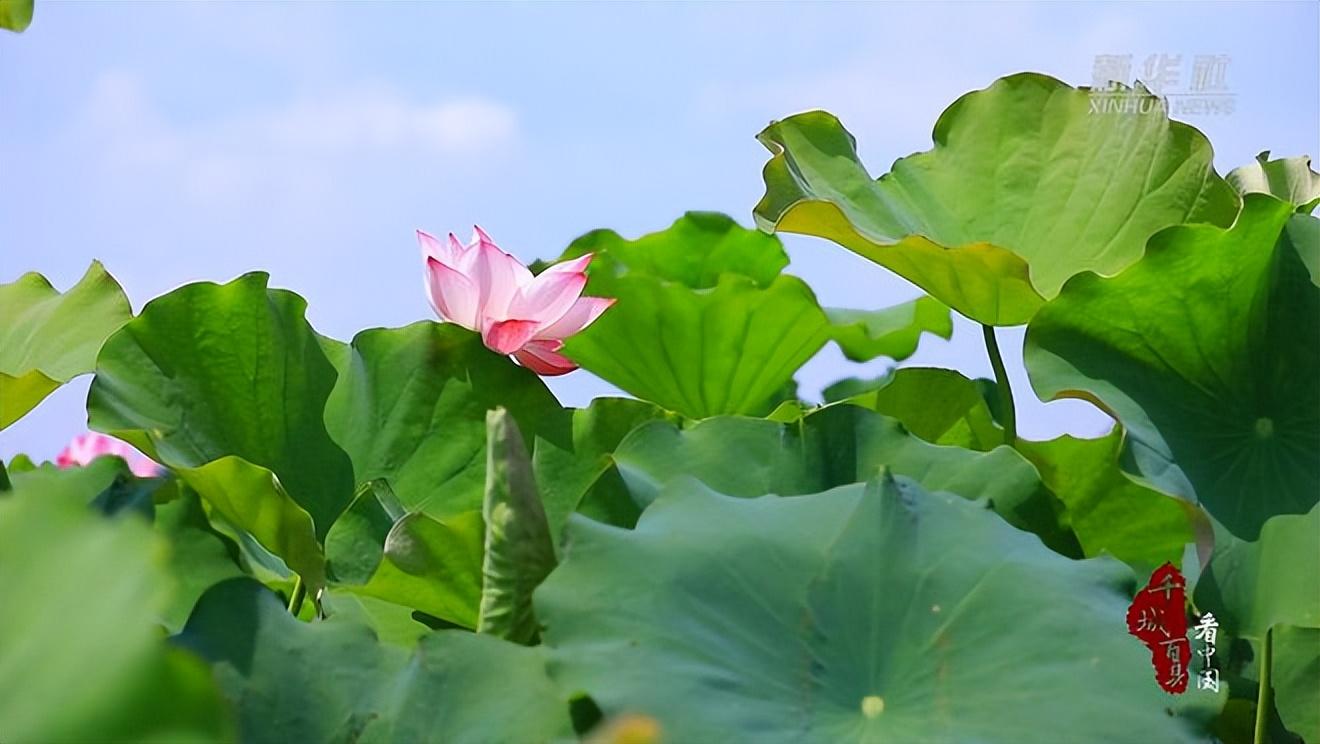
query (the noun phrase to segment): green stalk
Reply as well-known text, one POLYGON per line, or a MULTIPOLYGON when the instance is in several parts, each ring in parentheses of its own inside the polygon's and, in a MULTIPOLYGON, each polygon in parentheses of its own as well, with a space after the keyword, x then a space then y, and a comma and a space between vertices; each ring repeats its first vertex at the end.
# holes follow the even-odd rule
POLYGON ((5 465, 2 459, 0 462, 0 492, 12 490, 12 485, 9 479, 5 465))
POLYGON ((306 587, 301 576, 297 575, 290 600, 288 605, 288 609, 291 614, 296 616, 299 612, 303 603, 306 593, 306 587))
POLYGON ((1253 744, 1264 744, 1269 741, 1267 731, 1270 714, 1273 707, 1272 696, 1271 668, 1272 664, 1272 627, 1265 634, 1259 669, 1259 683, 1255 724, 1253 740, 1253 744))
POLYGON ((1016 440, 1016 420, 1015 409, 1011 387, 995 334, 994 326, 983 325, 983 333, 987 350, 995 376, 1000 404, 1002 423, 1004 429, 1006 443, 1013 445, 1016 440))

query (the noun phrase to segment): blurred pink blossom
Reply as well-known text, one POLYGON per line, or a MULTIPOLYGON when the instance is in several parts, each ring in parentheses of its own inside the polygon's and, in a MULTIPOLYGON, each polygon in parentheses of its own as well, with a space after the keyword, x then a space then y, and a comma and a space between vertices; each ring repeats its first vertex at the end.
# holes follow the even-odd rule
POLYGON ((109 455, 118 456, 125 460, 134 474, 140 477, 153 477, 161 475, 163 470, 158 464, 124 442, 96 432, 89 432, 76 437, 57 456, 56 463, 59 468, 66 468, 89 464, 98 457, 109 455))
POLYGON ((591 254, 557 264, 535 276, 516 258, 501 250, 480 227, 475 227, 471 241, 464 247, 451 232, 445 243, 420 230, 417 235, 426 263, 426 284, 429 301, 440 318, 480 333, 486 346, 499 354, 512 355, 521 365, 541 375, 562 375, 578 367, 560 353, 564 339, 586 328, 614 303, 613 299, 580 296, 587 281, 585 270, 592 258, 591 254))

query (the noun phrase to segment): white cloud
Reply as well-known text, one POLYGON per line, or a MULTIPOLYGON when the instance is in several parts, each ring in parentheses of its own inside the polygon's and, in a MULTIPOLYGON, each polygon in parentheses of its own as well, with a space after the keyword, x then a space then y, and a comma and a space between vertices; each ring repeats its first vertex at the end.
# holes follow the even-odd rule
POLYGON ((333 151, 360 148, 410 150, 420 149, 440 153, 473 153, 492 150, 509 143, 517 133, 516 118, 512 110, 502 104, 479 98, 456 99, 429 105, 414 105, 382 92, 369 92, 331 101, 319 100, 301 101, 281 110, 261 114, 244 123, 255 135, 267 137, 284 147, 333 151))
POLYGON ((332 178, 386 159, 435 162, 451 169, 504 153, 518 142, 519 128, 515 111, 499 102, 476 96, 421 103, 411 101, 386 88, 359 87, 336 91, 334 97, 301 98, 276 107, 187 124, 169 122, 138 77, 122 72, 107 72, 96 80, 82 117, 73 130, 75 145, 92 146, 107 176, 128 174, 180 189, 184 195, 198 201, 232 200, 255 192, 304 192, 313 196, 327 188, 332 178))

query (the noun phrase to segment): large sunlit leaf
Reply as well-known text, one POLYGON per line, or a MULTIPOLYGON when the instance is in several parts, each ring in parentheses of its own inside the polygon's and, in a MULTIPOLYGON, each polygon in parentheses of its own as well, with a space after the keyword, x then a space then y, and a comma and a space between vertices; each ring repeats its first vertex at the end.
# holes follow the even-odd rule
POLYGON ((1320 241, 1320 222, 1267 195, 1251 194, 1234 226, 1229 231, 1209 226, 1182 226, 1161 232, 1151 240, 1146 258, 1113 278, 1081 274, 1033 320, 1026 337, 1026 361, 1034 389, 1043 400, 1074 396, 1091 400, 1113 413, 1132 437, 1134 459, 1141 471, 1164 486, 1177 483, 1177 474, 1211 514, 1238 536, 1253 540, 1267 518, 1278 513, 1307 513, 1320 497, 1320 346, 1315 342, 1320 318, 1320 289, 1310 281, 1299 255, 1300 241, 1320 241), (1290 229, 1290 220, 1308 220, 1309 231, 1290 229))
POLYGON ((1259 154, 1253 163, 1234 169, 1225 177, 1240 194, 1261 193, 1269 194, 1295 206, 1299 212, 1311 213, 1320 201, 1320 175, 1310 168, 1310 157, 1306 156, 1269 160, 1269 151, 1259 154))
POLYGON ((530 644, 536 640, 539 631, 532 607, 532 592, 556 565, 555 550, 522 435, 510 414, 501 408, 488 414, 486 490, 483 511, 485 530, 482 595, 477 630, 519 643, 530 644))
POLYGON ((459 631, 428 633, 411 649, 379 641, 371 629, 338 614, 325 621, 305 623, 290 616, 276 595, 252 580, 240 579, 219 584, 204 596, 176 642, 210 660, 217 680, 236 711, 242 742, 442 742, 449 744, 504 742, 549 742, 571 734, 567 701, 546 675, 543 649, 523 647, 488 636, 459 631))
POLYGON ((971 499, 985 499, 1010 523, 1038 534, 1049 546, 1069 555, 1076 553, 1075 540, 1059 525, 1056 502, 1042 485, 1032 465, 1009 447, 999 447, 984 453, 958 447, 934 445, 909 434, 896 420, 847 404, 829 406, 788 423, 740 417, 718 417, 681 429, 667 422, 653 422, 640 427, 621 443, 613 458, 639 503, 648 504, 669 484, 684 476, 695 477, 723 494, 750 497, 771 493, 782 495, 805 494, 867 480, 882 468, 912 478, 929 490, 947 491, 971 499))
POLYGON ((1045 299, 1054 297, 1070 276, 1089 270, 1112 275, 1138 260, 1148 237, 1161 228, 1185 222, 1229 223, 1236 211, 1236 194, 1213 170, 1210 143, 1194 128, 1168 120, 1163 105, 1142 90, 1127 93, 1137 105, 1130 111, 1096 111, 1092 94, 1039 74, 1025 73, 1002 78, 986 89, 966 94, 945 111, 934 128, 934 149, 901 159, 880 180, 873 179, 860 162, 853 137, 833 115, 816 110, 773 123, 758 137, 774 155, 764 169, 765 195, 754 210, 758 224, 764 230, 808 234, 830 239, 900 274, 961 314, 988 325, 1025 324, 1045 299))
POLYGON ((27 273, 12 283, 0 285, 0 430, 15 422, 64 382, 93 370, 97 353, 106 339, 132 316, 129 303, 120 286, 99 262, 93 262, 81 280, 65 293, 58 293, 41 274, 27 273))
POLYGON ((693 418, 760 411, 803 363, 812 357, 828 339, 828 321, 810 288, 797 277, 780 274, 788 259, 777 239, 742 227, 724 215, 693 212, 679 219, 669 229, 628 242, 613 231, 597 230, 578 239, 565 251, 564 258, 595 252, 586 294, 619 300, 590 327, 568 340, 564 352, 585 368, 641 398, 693 418))
POLYGON ((586 368, 639 397, 694 419, 723 414, 764 414, 784 399, 794 372, 828 340, 834 340, 849 358, 863 362, 884 355, 900 360, 912 355, 923 332, 949 338, 952 327, 947 307, 928 297, 878 310, 821 309, 810 289, 798 278, 780 273, 789 260, 777 238, 743 228, 724 214, 689 212, 666 230, 629 241, 610 230, 596 230, 574 241, 561 258, 595 253, 586 293, 619 300, 597 323, 567 341, 566 353, 586 368))
POLYGON ((497 407, 506 407, 530 435, 549 425, 561 409, 557 401, 536 375, 484 347, 479 336, 458 326, 422 321, 399 329, 372 329, 357 334, 351 346, 331 348, 341 375, 325 409, 326 424, 331 436, 351 457, 357 484, 385 478, 405 508, 439 518, 481 508, 485 469, 486 412, 497 407))
POLYGON ((237 526, 253 534, 263 545, 314 584, 323 579, 320 540, 353 497, 352 463, 329 436, 322 416, 337 375, 304 317, 305 302, 292 292, 266 289, 267 275, 254 272, 224 285, 205 283, 190 284, 155 300, 106 342, 99 356, 88 402, 90 426, 129 442, 174 471, 237 526))
POLYGON ((646 511, 633 531, 574 518, 569 556, 537 593, 537 606, 560 685, 589 694, 605 714, 638 713, 656 718, 667 741, 1004 742, 1054 740, 1064 731, 1069 742, 1199 741, 1193 722, 1168 712, 1169 700, 1151 680, 1146 652, 1121 632, 1132 574, 1112 559, 1070 560, 1046 550, 1034 537, 1011 528, 980 505, 954 496, 926 493, 909 482, 885 479, 804 497, 729 498, 689 480, 676 483, 646 511))
POLYGON ((0 682, 0 738, 7 742, 138 741, 171 742, 225 741, 231 733, 218 693, 204 665, 190 655, 164 645, 157 623, 171 596, 166 564, 169 553, 140 518, 108 519, 85 505, 63 499, 0 497, 0 682))

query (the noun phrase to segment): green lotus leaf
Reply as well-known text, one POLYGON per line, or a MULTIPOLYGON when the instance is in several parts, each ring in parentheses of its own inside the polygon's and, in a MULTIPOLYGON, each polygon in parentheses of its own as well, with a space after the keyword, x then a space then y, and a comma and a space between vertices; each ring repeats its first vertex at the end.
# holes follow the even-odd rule
POLYGON ((137 477, 129 471, 120 474, 109 486, 92 500, 91 506, 109 516, 131 513, 135 513, 153 520, 158 504, 169 503, 177 499, 179 490, 177 482, 172 479, 161 477, 143 478, 137 477))
POLYGON ((420 638, 431 633, 432 629, 418 620, 414 610, 391 602, 332 586, 327 588, 321 597, 322 610, 325 616, 369 627, 381 642, 410 648, 414 647, 420 638))
MULTIPOLYGON (((388 535, 408 513, 385 479, 376 479, 361 487, 355 501, 337 521, 326 538, 326 550, 334 583, 347 593, 380 598, 439 617, 465 627, 477 627, 482 578, 483 545, 485 530, 480 512, 473 510, 430 521, 423 531, 440 539, 454 550, 437 545, 428 552, 439 557, 430 569, 412 575, 387 560, 388 535)), ((639 423, 670 414, 651 404, 625 399, 598 399, 587 409, 559 409, 535 423, 533 466, 552 538, 558 534, 570 513, 579 508, 593 515, 615 515, 611 520, 631 525, 638 511, 614 467, 611 456, 619 441, 639 423)), ((486 451, 484 432, 476 446, 486 451)), ((414 514, 410 524, 429 515, 414 514)))
POLYGON ((407 515, 407 511, 399 501, 386 479, 376 479, 360 486, 353 501, 330 529, 325 542, 326 555, 332 579, 357 584, 366 583, 377 568, 383 555, 383 547, 393 525, 407 515))
POLYGON ((34 0, 0 0, 0 27, 15 32, 22 32, 30 25, 34 8, 34 0))
POLYGON ((628 242, 612 231, 598 230, 578 238, 564 253, 563 259, 594 252, 586 295, 617 298, 615 305, 584 331, 567 340, 564 353, 585 368, 634 395, 695 419, 730 413, 759 413, 779 400, 771 400, 801 365, 813 356, 828 339, 829 323, 809 287, 796 277, 779 274, 788 259, 777 239, 742 227, 725 215, 691 212, 678 220, 669 229, 628 242))
POLYGON ((1072 396, 1091 400, 1112 413, 1130 434, 1133 463, 1165 491, 1182 486, 1178 494, 1197 497, 1206 510, 1236 535, 1254 540, 1265 520, 1278 513, 1306 513, 1320 496, 1320 384, 1320 346, 1313 342, 1320 313, 1320 289, 1308 280, 1295 240, 1320 240, 1320 230, 1302 234, 1289 228, 1292 206, 1266 195, 1250 194, 1231 230, 1202 225, 1170 228, 1151 239, 1146 258, 1112 279, 1089 274, 1078 276, 1033 321, 1026 334, 1025 359, 1034 389, 1043 400, 1072 396))
POLYGON ((1240 194, 1257 193, 1269 194, 1295 206, 1298 212, 1311 213, 1320 202, 1320 175, 1310 168, 1311 160, 1306 156, 1270 160, 1268 150, 1259 154, 1253 163, 1234 169, 1225 178, 1240 194))
POLYGON ((851 359, 863 361, 883 355, 900 360, 912 355, 923 331, 949 338, 952 326, 947 308, 929 297, 877 311, 821 310, 809 288, 797 278, 779 273, 789 262, 778 239, 742 227, 724 214, 689 212, 666 230, 630 241, 609 230, 592 231, 573 242, 560 259, 595 253, 586 293, 619 300, 597 323, 568 341, 564 352, 584 367, 633 394, 694 419, 730 413, 761 414, 792 395, 792 374, 832 338, 851 359))
POLYGON ((562 411, 557 401, 536 375, 484 347, 479 336, 456 325, 422 321, 399 329, 372 329, 357 334, 351 345, 330 351, 340 376, 325 410, 325 422, 331 436, 352 458, 355 481, 359 484, 385 478, 401 503, 410 511, 421 511, 437 519, 481 508, 485 474, 486 413, 502 405, 525 426, 529 436, 550 423, 562 411))
POLYGON ((908 431, 929 442, 962 447, 979 451, 988 451, 1005 443, 1003 430, 997 425, 977 382, 949 369, 911 367, 895 370, 889 377, 866 390, 856 391, 844 399, 849 403, 875 411, 899 420, 908 431))
POLYGON ((207 504, 206 509, 213 529, 237 547, 239 564, 243 571, 274 590, 289 596, 297 581, 297 576, 282 559, 272 553, 264 547, 248 532, 233 525, 215 508, 207 504))
POLYGON ((1267 520, 1256 542, 1241 541, 1222 529, 1217 531, 1215 550, 1195 589, 1195 603, 1201 612, 1213 612, 1221 631, 1217 646, 1226 651, 1222 665, 1228 673, 1244 666, 1243 675, 1258 685, 1267 632, 1270 637, 1271 680, 1276 708, 1283 724, 1309 742, 1316 741, 1317 695, 1320 690, 1320 504, 1305 515, 1279 515, 1267 520), (1251 644, 1245 649, 1230 642, 1237 637, 1251 644))
POLYGON ((28 468, 15 468, 9 473, 12 495, 19 498, 50 500, 83 506, 91 505, 97 497, 111 487, 118 478, 128 473, 127 465, 118 457, 99 457, 84 466, 60 468, 52 463, 45 463, 28 468))
POLYGON ((274 473, 238 457, 227 456, 194 468, 178 467, 173 471, 205 500, 217 513, 249 535, 315 588, 325 582, 325 558, 311 515, 290 496, 274 473))
POLYGON ((116 457, 99 457, 87 465, 62 468, 46 463, 13 474, 13 495, 19 498, 50 500, 92 508, 108 516, 138 514, 154 526, 154 531, 168 542, 168 572, 174 582, 173 591, 161 614, 161 622, 173 631, 179 629, 196 600, 206 588, 220 580, 242 574, 237 559, 237 549, 232 542, 212 529, 195 491, 174 488, 172 482, 159 478, 140 478, 133 476, 124 462, 116 457))
POLYGON ((1227 744, 1253 744, 1255 717, 1255 701, 1242 698, 1231 698, 1226 701, 1220 714, 1214 723, 1212 731, 1217 741, 1227 744))
POLYGON ((532 608, 532 592, 556 565, 555 550, 532 470, 532 464, 517 425, 505 409, 488 412, 487 478, 483 514, 485 525, 485 541, 482 590, 477 630, 515 642, 531 645, 536 641, 539 630, 532 608))
POLYGON ((1273 655, 1272 683, 1275 705, 1281 720, 1287 729, 1301 736, 1307 744, 1320 742, 1320 628, 1277 624, 1272 631, 1273 655))
POLYGON ((162 611, 162 621, 167 630, 174 632, 181 630, 198 599, 212 586, 225 580, 245 575, 240 566, 237 545, 212 527, 198 495, 190 489, 182 489, 183 493, 171 502, 155 505, 154 531, 167 541, 169 550, 168 570, 174 581, 174 590, 169 602, 162 611))
POLYGON ((391 602, 351 592, 331 586, 321 595, 321 609, 324 617, 368 627, 373 631, 381 642, 409 648, 414 647, 421 638, 431 633, 433 629, 419 619, 421 615, 410 609, 391 602))
POLYGON ((141 519, 106 519, 84 505, 66 499, 0 498, 0 574, 4 611, 0 613, 0 730, 6 742, 103 741, 215 742, 232 738, 220 697, 205 666, 190 655, 163 644, 156 621, 170 599, 166 549, 141 519))
POLYGON ((986 499, 1009 523, 1036 533, 1050 546, 1068 555, 1078 554, 1074 538, 1059 525, 1056 501, 1043 487, 1032 465, 1008 446, 984 452, 931 444, 909 434, 896 420, 850 405, 831 405, 788 423, 740 417, 717 417, 681 429, 667 422, 652 422, 637 429, 621 443, 613 458, 639 504, 650 504, 667 485, 684 476, 694 477, 723 494, 746 497, 768 494, 799 495, 864 481, 883 468, 914 479, 928 490, 952 492, 969 499, 986 499))
MULTIPOLYGON (((1194 539, 1192 509, 1188 503, 1166 494, 1121 471, 1117 462, 1124 437, 1119 429, 1102 439, 1082 439, 1066 436, 1047 442, 1018 441, 1017 448, 1034 466, 1063 509, 1062 519, 1076 536, 1081 553, 1089 558, 1108 553, 1146 573, 1166 561, 1181 562, 1185 544, 1194 539)), ((994 420, 978 383, 952 370, 933 368, 906 368, 897 370, 883 385, 850 398, 846 401, 898 419, 908 431, 930 442, 986 452, 1004 443, 1003 433, 994 420)))
MULTIPOLYGON (((105 340, 131 317, 131 308, 123 290, 99 262, 93 262, 81 280, 62 295, 39 273, 27 273, 12 283, 0 285, 0 376, 0 430, 14 423, 64 382, 93 370, 97 354, 105 340)), ((5 13, 0 8, 0 21, 5 13)))
POLYGON ((1220 534, 1210 562, 1197 584, 1195 596, 1197 607, 1214 613, 1224 631, 1235 636, 1259 642, 1270 628, 1280 624, 1320 628, 1320 505, 1305 515, 1278 515, 1266 522, 1257 541, 1247 542, 1220 534))
POLYGON ((832 337, 849 360, 865 362, 883 355, 900 362, 915 353, 922 333, 929 333, 947 340, 953 335, 952 320, 948 307, 931 297, 923 296, 913 301, 876 311, 863 311, 828 308, 825 313, 833 325, 832 337))
POLYGON ((1107 559, 1073 561, 1046 550, 1035 537, 1011 528, 980 505, 951 495, 928 494, 907 480, 888 478, 803 497, 734 498, 720 495, 691 480, 677 482, 648 508, 633 531, 607 526, 576 516, 571 524, 572 551, 536 594, 536 609, 561 687, 587 693, 607 716, 627 712, 655 717, 667 741, 845 742, 1038 741, 1042 731, 1066 731, 1070 742, 1199 741, 1197 723, 1169 710, 1167 698, 1151 680, 1147 652, 1120 631, 1133 577, 1120 563, 1107 559))
MULTIPOLYGON (((474 510, 436 520, 422 513, 407 514, 392 524, 383 536, 383 542, 375 548, 375 555, 361 552, 367 543, 355 545, 358 567, 354 574, 345 576, 336 573, 335 586, 345 591, 394 603, 466 628, 476 629, 481 596, 484 529, 481 513, 474 510), (371 571, 365 575, 359 573, 369 562, 371 571)), ((337 555, 331 555, 332 566, 343 566, 337 555)))
POLYGON ((1313 284, 1320 286, 1320 220, 1303 214, 1295 214, 1289 219, 1285 229, 1286 241, 1292 244, 1306 269, 1313 284))
MULTIPOLYGON (((1298 208, 1299 213, 1290 217, 1285 227, 1286 239, 1295 249, 1307 271, 1313 284, 1320 286, 1320 220, 1303 213, 1303 208, 1298 208)), ((1309 209, 1314 209, 1317 202, 1309 203, 1309 209)))
POLYGON ((833 403, 858 398, 864 394, 878 389, 889 383, 897 369, 891 369, 880 375, 871 378, 849 377, 840 379, 824 387, 821 394, 824 404, 833 403))
POLYGON ((22 472, 27 472, 35 469, 39 466, 27 454, 19 453, 12 457, 6 466, 9 475, 22 472))
POLYGON ((129 442, 171 469, 237 526, 253 534, 267 548, 314 585, 323 579, 320 540, 354 495, 350 460, 328 435, 322 415, 337 375, 304 317, 305 302, 292 292, 266 289, 267 275, 253 272, 225 285, 202 283, 188 285, 155 300, 103 345, 88 401, 90 426, 129 442))
POLYGON ((32 371, 16 378, 0 371, 0 406, 0 427, 6 427, 19 419, 58 388, 60 383, 37 371, 32 371))
POLYGON ((594 253, 592 277, 595 286, 610 288, 614 278, 629 274, 649 276, 677 283, 695 289, 715 288, 724 274, 735 274, 746 277, 762 288, 773 282, 790 261, 778 239, 758 231, 742 228, 730 217, 722 213, 692 211, 686 213, 665 230, 629 240, 609 229, 598 229, 581 236, 566 249, 561 260, 594 253))
POLYGON ((678 420, 677 416, 651 403, 625 398, 596 398, 587 408, 567 410, 537 435, 532 456, 534 473, 553 541, 559 546, 562 529, 571 513, 581 511, 601 521, 628 526, 634 523, 639 513, 617 471, 612 456, 618 445, 628 433, 642 424, 655 419, 678 420))
POLYGON ((1111 555, 1135 567, 1140 575, 1147 575, 1165 562, 1180 565, 1186 544, 1195 540, 1194 505, 1164 493, 1122 471, 1118 464, 1124 437, 1120 428, 1096 440, 1064 436, 1040 443, 1019 439, 1015 448, 1035 465, 1045 484, 1064 505, 1066 523, 1076 535, 1085 556, 1111 555))
POLYGON ((993 326, 1026 323, 1045 300, 1055 297, 1069 277, 1088 270, 1111 275, 1139 260, 1147 239, 1161 228, 1187 222, 1230 223, 1238 208, 1235 193, 1213 170, 1210 144, 1195 128, 1169 120, 1157 99, 1142 90, 1121 93, 1137 104, 1132 112, 1095 111, 1102 99, 1043 75, 1027 73, 1002 78, 984 90, 966 94, 945 111, 934 128, 934 149, 898 160, 888 174, 873 180, 859 160, 854 137, 830 114, 816 110, 773 123, 758 137, 774 155, 764 168, 765 195, 753 212, 762 230, 807 234, 830 239, 910 280, 938 300, 971 319, 993 326))
POLYGON ((218 584, 204 596, 176 643, 209 659, 218 682, 237 713, 240 737, 243 742, 294 741, 323 742, 548 742, 571 734, 567 703, 546 674, 543 649, 518 646, 490 636, 457 631, 442 631, 425 635, 411 649, 380 641, 371 629, 339 614, 312 624, 290 617, 277 596, 253 580, 240 579, 218 584))
POLYGON ((148 523, 154 523, 154 531, 167 542, 169 556, 166 566, 174 590, 161 608, 160 621, 171 631, 181 628, 194 603, 206 588, 221 580, 242 574, 237 561, 237 546, 212 529, 196 493, 189 489, 177 489, 163 478, 135 478, 120 457, 99 457, 87 465, 63 468, 47 463, 12 474, 13 496, 20 499, 37 499, 93 508, 109 516, 137 513, 148 523), (168 491, 174 497, 157 504, 157 497, 168 491))

